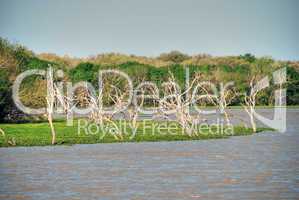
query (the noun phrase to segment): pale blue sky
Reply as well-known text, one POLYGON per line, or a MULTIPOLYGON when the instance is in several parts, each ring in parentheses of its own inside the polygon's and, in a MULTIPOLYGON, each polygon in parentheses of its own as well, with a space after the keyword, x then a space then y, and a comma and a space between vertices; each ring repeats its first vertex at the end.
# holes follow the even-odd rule
POLYGON ((100 0, 96 1, 90 0, 83 1, 75 0, 42 0, 0 0, 0 36, 7 38, 11 41, 23 44, 37 53, 44 52, 51 52, 61 55, 68 54, 74 56, 85 56, 108 52, 116 52, 139 55, 154 56, 172 50, 179 50, 190 54, 201 53, 208 53, 214 55, 237 55, 249 52, 259 56, 269 55, 277 59, 284 59, 299 60, 299 0, 163 0, 100 0))

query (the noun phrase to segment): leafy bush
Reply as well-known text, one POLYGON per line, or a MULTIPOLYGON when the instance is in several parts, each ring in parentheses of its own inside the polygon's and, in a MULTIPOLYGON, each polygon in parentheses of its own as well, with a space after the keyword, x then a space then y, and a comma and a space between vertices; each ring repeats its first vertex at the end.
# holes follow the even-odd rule
POLYGON ((0 69, 0 121, 3 121, 4 118, 8 112, 10 107, 11 107, 11 93, 10 84, 11 86, 9 79, 7 71, 3 70, 0 69))
POLYGON ((70 70, 69 75, 72 81, 74 82, 85 81, 92 82, 92 83, 96 81, 98 69, 99 69, 99 66, 91 63, 86 62, 88 63, 81 63, 76 67, 70 70))
POLYGON ((175 63, 180 63, 190 58, 191 57, 186 54, 184 54, 178 51, 172 51, 169 53, 163 53, 157 58, 164 61, 169 61, 175 63))

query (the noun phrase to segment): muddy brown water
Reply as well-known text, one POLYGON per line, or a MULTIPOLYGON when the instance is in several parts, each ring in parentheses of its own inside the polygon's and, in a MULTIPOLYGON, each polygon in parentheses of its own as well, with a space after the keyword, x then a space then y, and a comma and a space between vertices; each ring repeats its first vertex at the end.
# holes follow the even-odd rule
MULTIPOLYGON (((291 199, 299 199, 299 109, 288 109, 287 118, 287 133, 270 132, 240 137, 232 137, 228 139, 178 142, 163 142, 103 144, 64 146, 0 148, 0 199, 66 199, 158 199, 291 199)), ((265 114, 271 115, 270 111, 260 110, 265 114)))

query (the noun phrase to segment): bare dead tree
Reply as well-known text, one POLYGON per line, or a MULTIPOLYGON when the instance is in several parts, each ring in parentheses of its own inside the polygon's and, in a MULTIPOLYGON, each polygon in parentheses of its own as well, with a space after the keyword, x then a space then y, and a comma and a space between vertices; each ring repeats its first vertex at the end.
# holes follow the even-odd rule
MULTIPOLYGON (((126 89, 123 91, 121 91, 118 87, 112 86, 112 87, 115 92, 111 92, 109 95, 110 98, 114 103, 116 110, 113 114, 119 113, 119 110, 123 110, 124 107, 127 106, 126 98, 129 94, 128 90, 126 89)), ((132 135, 131 138, 135 136, 138 126, 137 122, 139 113, 137 107, 134 105, 127 105, 129 106, 126 111, 128 115, 127 115, 127 119, 129 122, 130 127, 132 131, 132 135)), ((126 115, 126 114, 122 111, 124 115, 125 117, 126 115)))
POLYGON ((55 128, 53 122, 53 116, 54 112, 58 105, 58 104, 61 105, 64 113, 68 113, 69 110, 73 109, 72 104, 73 100, 69 97, 64 95, 63 90, 63 88, 58 87, 54 82, 53 74, 53 70, 51 66, 50 66, 47 71, 47 90, 46 101, 47 103, 46 114, 51 131, 52 138, 51 143, 51 144, 55 144, 56 142, 56 133, 55 128))
POLYGON ((136 135, 138 126, 139 109, 144 106, 145 98, 146 97, 145 92, 146 90, 152 94, 153 95, 147 95, 148 98, 149 96, 157 100, 158 99, 157 90, 156 86, 150 82, 146 82, 142 81, 142 84, 139 85, 134 92, 134 100, 133 98, 134 103, 129 105, 126 101, 126 99, 129 95, 129 91, 126 87, 123 92, 119 88, 112 85, 113 90, 109 94, 110 99, 112 100, 115 106, 116 110, 113 114, 119 113, 119 110, 124 110, 125 106, 126 107, 128 108, 124 111, 121 111, 124 115, 130 126, 132 135, 130 137, 131 140, 136 135), (140 93, 142 94, 137 94, 140 93))
POLYGON ((224 114, 226 121, 227 124, 231 124, 230 122, 230 118, 228 113, 227 112, 227 106, 231 104, 233 100, 237 97, 237 93, 236 92, 233 88, 227 89, 222 87, 222 89, 220 91, 220 96, 217 98, 220 111, 224 114))
POLYGON ((220 112, 220 113, 224 114, 225 119, 227 124, 230 124, 230 120, 229 115, 227 112, 227 108, 229 104, 230 105, 233 100, 237 95, 236 91, 232 88, 228 87, 231 86, 229 82, 225 87, 221 82, 219 92, 217 92, 215 96, 211 96, 208 94, 210 101, 211 102, 217 107, 220 112))
POLYGON ((180 125, 184 131, 188 136, 197 135, 197 134, 194 130, 194 125, 198 122, 199 118, 198 120, 199 115, 195 116, 192 116, 189 111, 188 107, 192 104, 192 100, 191 98, 187 98, 185 97, 187 93, 191 90, 195 83, 199 80, 199 76, 196 76, 192 81, 192 82, 189 87, 186 88, 184 92, 181 92, 178 86, 175 81, 174 75, 170 73, 170 75, 169 79, 167 83, 163 84, 163 86, 165 90, 168 95, 161 99, 159 103, 159 109, 162 115, 166 116, 167 119, 169 114, 168 110, 169 111, 172 110, 174 111, 175 119, 180 125))
POLYGON ((113 135, 116 140, 121 140, 123 139, 123 135, 119 127, 112 121, 113 113, 111 114, 106 113, 104 109, 103 110, 102 99, 103 95, 101 90, 98 95, 92 94, 89 92, 87 99, 91 108, 91 113, 90 111, 89 119, 101 127, 102 131, 105 131, 105 124, 107 124, 111 125, 109 132, 113 135))
POLYGON ((248 115, 250 119, 250 123, 254 133, 255 131, 256 133, 256 124, 254 119, 254 115, 256 103, 256 96, 258 92, 259 91, 254 89, 254 84, 256 81, 256 76, 253 76, 250 81, 250 92, 244 94, 244 100, 245 104, 241 104, 248 115))
POLYGON ((227 114, 227 109, 228 105, 230 105, 233 100, 237 95, 237 94, 234 88, 230 86, 234 85, 232 84, 234 83, 230 82, 224 85, 223 86, 223 83, 218 84, 220 85, 219 92, 215 84, 209 81, 203 81, 197 85, 196 92, 198 88, 199 90, 205 94, 201 95, 201 99, 205 99, 208 102, 215 106, 224 116, 227 124, 230 124, 230 120, 228 112, 227 114))
MULTIPOLYGON (((54 83, 55 96, 56 100, 55 103, 55 107, 59 107, 60 108, 59 112, 66 115, 67 120, 74 118, 72 116, 72 110, 76 107, 78 103, 73 100, 75 100, 72 94, 71 95, 69 91, 67 95, 64 95, 64 93, 63 82, 62 85, 60 87, 55 84, 54 83)), ((72 119, 70 123, 69 125, 72 125, 72 119)), ((68 83, 67 87, 68 87, 72 84, 69 85, 68 83)), ((70 88, 69 89, 70 91, 70 88)))
MULTIPOLYGON (((104 127, 105 123, 111 124, 114 128, 108 130, 113 130, 113 136, 117 139, 123 139, 123 135, 121 129, 117 127, 112 118, 116 116, 114 115, 121 112, 123 113, 124 108, 129 105, 126 103, 126 99, 129 95, 129 99, 131 98, 131 94, 129 89, 133 87, 130 81, 128 85, 124 84, 125 79, 120 78, 119 74, 120 75, 127 77, 123 74, 113 71, 113 73, 116 73, 116 76, 109 76, 109 78, 105 76, 101 78, 99 90, 98 95, 92 94, 89 93, 88 98, 89 104, 92 111, 89 117, 90 119, 102 127, 104 127), (110 110, 103 110, 103 99, 110 101, 111 99, 114 104, 114 109, 110 110), (102 84, 105 80, 106 84, 102 84)), ((136 125, 137 116, 137 112, 131 112, 130 116, 134 121, 133 125, 136 125)), ((108 69, 107 73, 111 73, 108 69)))
POLYGON ((47 106, 46 113, 48 121, 50 126, 52 137, 52 139, 51 144, 55 144, 56 138, 56 134, 55 129, 53 124, 53 120, 54 106, 56 93, 55 91, 53 79, 53 71, 51 67, 50 67, 47 72, 47 94, 46 98, 47 106))
POLYGON ((104 119, 105 118, 103 109, 101 105, 100 106, 100 102, 99 98, 101 98, 101 94, 98 95, 100 96, 96 96, 89 94, 91 95, 88 95, 89 106, 91 107, 91 111, 89 117, 89 119, 93 121, 94 122, 99 125, 103 125, 104 119))

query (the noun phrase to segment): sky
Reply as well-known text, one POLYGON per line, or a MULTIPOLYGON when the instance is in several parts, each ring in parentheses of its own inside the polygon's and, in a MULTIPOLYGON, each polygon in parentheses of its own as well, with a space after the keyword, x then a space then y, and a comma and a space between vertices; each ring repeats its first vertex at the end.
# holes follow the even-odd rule
POLYGON ((299 0, 146 0, 75 0, 71 1, 63 0, 0 0, 0 37, 22 44, 37 53, 46 52, 79 57, 84 57, 100 53, 115 52, 146 56, 156 56, 163 52, 175 50, 190 54, 206 53, 216 56, 236 55, 251 53, 257 56, 270 56, 276 59, 289 60, 299 60, 299 0))

